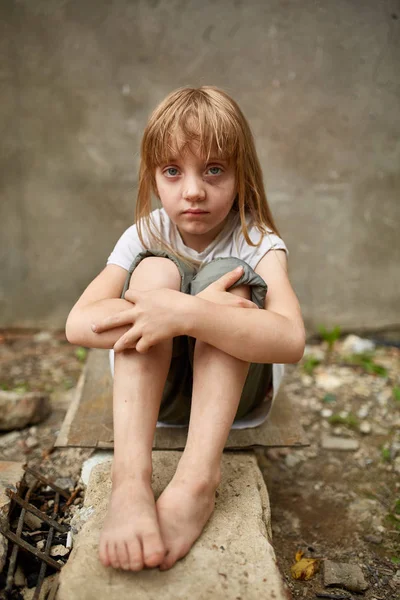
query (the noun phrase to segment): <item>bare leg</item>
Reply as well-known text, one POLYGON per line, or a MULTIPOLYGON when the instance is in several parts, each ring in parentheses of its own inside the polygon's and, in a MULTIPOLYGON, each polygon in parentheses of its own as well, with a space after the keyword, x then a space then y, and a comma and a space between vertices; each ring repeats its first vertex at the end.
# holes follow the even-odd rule
MULTIPOLYGON (((158 500, 157 509, 163 539, 167 552, 159 569, 164 570, 171 568, 176 561, 186 555, 195 541, 200 535, 214 508, 216 489, 220 482, 220 465, 222 453, 233 421, 235 416, 249 368, 249 364, 203 342, 197 341, 195 347, 193 381, 192 404, 187 444, 174 477, 158 500)), ((247 286, 241 286, 231 291, 249 299, 250 294, 247 286)))
MULTIPOLYGON (((112 491, 107 515, 101 535, 99 553, 103 565, 138 571, 145 566, 152 567, 159 565, 164 557, 165 549, 160 532, 151 484, 152 464, 151 460, 152 444, 160 403, 172 355, 172 339, 154 346, 147 354, 141 354, 132 349, 115 355, 113 402, 114 422, 114 456, 112 478, 112 491)), ((180 275, 173 262, 163 258, 153 257, 142 260, 132 275, 130 287, 140 289, 180 288, 180 275)))

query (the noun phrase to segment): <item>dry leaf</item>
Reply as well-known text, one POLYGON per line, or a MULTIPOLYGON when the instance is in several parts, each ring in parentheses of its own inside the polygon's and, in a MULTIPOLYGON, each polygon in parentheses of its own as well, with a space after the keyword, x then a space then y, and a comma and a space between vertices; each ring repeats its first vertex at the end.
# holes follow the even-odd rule
POLYGON ((296 563, 291 567, 291 574, 294 579, 307 580, 311 579, 317 572, 319 568, 319 563, 318 559, 302 558, 304 553, 303 551, 298 551, 295 556, 296 563))

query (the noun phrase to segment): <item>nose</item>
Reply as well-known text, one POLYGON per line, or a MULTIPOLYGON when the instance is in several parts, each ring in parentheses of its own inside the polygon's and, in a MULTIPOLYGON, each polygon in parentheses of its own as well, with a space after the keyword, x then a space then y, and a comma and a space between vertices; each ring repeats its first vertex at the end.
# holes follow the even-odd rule
POLYGON ((183 195, 184 199, 189 200, 196 200, 200 199, 200 200, 205 198, 205 190, 202 184, 203 182, 197 177, 193 176, 186 178, 185 182, 183 195))

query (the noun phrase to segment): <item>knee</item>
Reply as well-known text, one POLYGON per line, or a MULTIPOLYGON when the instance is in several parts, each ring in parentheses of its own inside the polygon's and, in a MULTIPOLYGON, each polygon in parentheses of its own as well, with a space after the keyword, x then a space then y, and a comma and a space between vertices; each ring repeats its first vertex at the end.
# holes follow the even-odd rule
POLYGON ((154 256, 143 258, 136 267, 131 276, 129 288, 145 291, 155 289, 167 288, 171 289, 180 290, 181 286, 181 275, 176 264, 171 260, 167 258, 154 256))

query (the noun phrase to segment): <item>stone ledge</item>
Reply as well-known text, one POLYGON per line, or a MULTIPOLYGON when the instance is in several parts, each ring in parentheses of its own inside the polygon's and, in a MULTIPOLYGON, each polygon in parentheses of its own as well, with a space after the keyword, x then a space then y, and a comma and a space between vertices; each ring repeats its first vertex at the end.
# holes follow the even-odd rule
MULTIPOLYGON (((98 557, 98 541, 111 487, 110 476, 111 463, 107 462, 96 466, 92 471, 85 499, 85 507, 94 506, 95 512, 77 536, 69 561, 62 570, 57 600, 132 600, 154 600, 159 598, 181 600, 287 600, 290 596, 283 583, 277 565, 271 542, 270 513, 268 494, 254 455, 250 453, 225 453, 222 462, 222 479, 214 513, 190 553, 169 571, 161 572, 157 569, 145 570, 139 573, 119 571, 101 566, 98 557)), ((153 455, 153 488, 157 498, 173 475, 181 453, 169 451, 155 451, 153 455)))

